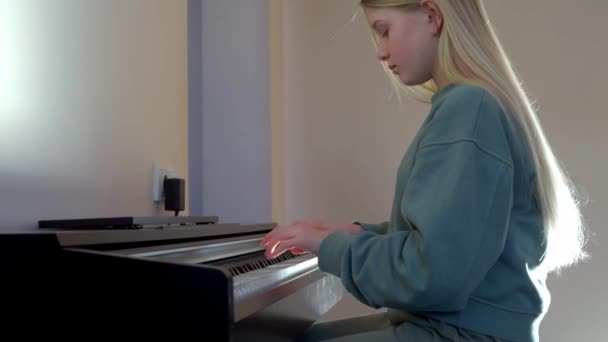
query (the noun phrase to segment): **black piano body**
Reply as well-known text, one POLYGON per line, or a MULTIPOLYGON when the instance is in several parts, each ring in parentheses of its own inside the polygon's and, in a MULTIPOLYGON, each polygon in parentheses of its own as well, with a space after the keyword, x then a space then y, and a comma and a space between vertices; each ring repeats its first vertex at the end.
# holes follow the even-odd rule
POLYGON ((319 271, 314 255, 295 256, 286 252, 281 259, 266 261, 258 241, 276 225, 207 224, 134 229, 102 230, 51 230, 0 234, 0 250, 2 302, 1 335, 16 334, 20 339, 37 338, 57 338, 64 340, 164 338, 172 340, 225 341, 289 341, 306 329, 342 297, 342 288, 338 278, 319 271))

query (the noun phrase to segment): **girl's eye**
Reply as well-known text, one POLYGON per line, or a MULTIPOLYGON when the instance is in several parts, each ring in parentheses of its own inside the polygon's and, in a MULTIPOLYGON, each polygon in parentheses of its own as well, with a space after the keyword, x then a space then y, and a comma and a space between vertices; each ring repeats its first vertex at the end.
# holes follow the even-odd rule
POLYGON ((388 30, 387 30, 383 32, 381 36, 383 38, 389 37, 388 36, 388 30))

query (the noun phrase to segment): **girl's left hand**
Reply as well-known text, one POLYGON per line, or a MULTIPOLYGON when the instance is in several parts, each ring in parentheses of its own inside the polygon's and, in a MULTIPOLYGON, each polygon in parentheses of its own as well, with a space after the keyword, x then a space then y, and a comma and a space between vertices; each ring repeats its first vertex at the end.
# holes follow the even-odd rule
POLYGON ((321 241, 333 232, 327 229, 312 227, 309 225, 296 224, 289 226, 277 226, 270 232, 266 236, 262 241, 261 245, 266 247, 265 255, 268 260, 277 257, 289 249, 295 254, 301 254, 307 251, 318 256, 321 241))

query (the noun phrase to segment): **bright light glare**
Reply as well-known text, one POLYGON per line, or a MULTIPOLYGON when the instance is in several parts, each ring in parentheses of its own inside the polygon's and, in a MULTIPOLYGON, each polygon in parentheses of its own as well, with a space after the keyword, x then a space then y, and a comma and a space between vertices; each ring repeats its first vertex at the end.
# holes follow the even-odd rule
POLYGON ((24 65, 28 58, 25 54, 25 46, 27 37, 24 37, 25 34, 23 10, 24 5, 22 1, 16 0, 0 0, 0 125, 5 129, 10 129, 10 124, 14 124, 19 118, 18 114, 23 108, 26 95, 25 82, 26 71, 24 65))

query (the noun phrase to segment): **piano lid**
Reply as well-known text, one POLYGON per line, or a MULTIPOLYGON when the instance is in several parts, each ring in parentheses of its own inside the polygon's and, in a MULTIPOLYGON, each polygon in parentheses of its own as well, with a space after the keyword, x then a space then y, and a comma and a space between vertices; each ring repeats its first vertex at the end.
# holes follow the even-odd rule
POLYGON ((153 228, 131 229, 78 230, 47 229, 35 231, 17 232, 10 234, 2 234, 6 240, 11 235, 18 236, 35 235, 54 236, 57 241, 58 247, 90 247, 95 246, 108 250, 110 245, 146 244, 150 245, 183 242, 201 240, 262 234, 271 230, 276 227, 276 223, 254 224, 244 225, 227 223, 225 224, 187 225, 167 226, 161 226, 153 228))
POLYGON ((66 229, 136 229, 148 226, 169 225, 173 224, 192 225, 214 224, 218 223, 218 216, 141 216, 137 217, 115 217, 95 218, 73 219, 51 220, 42 220, 38 222, 39 228, 66 229))

